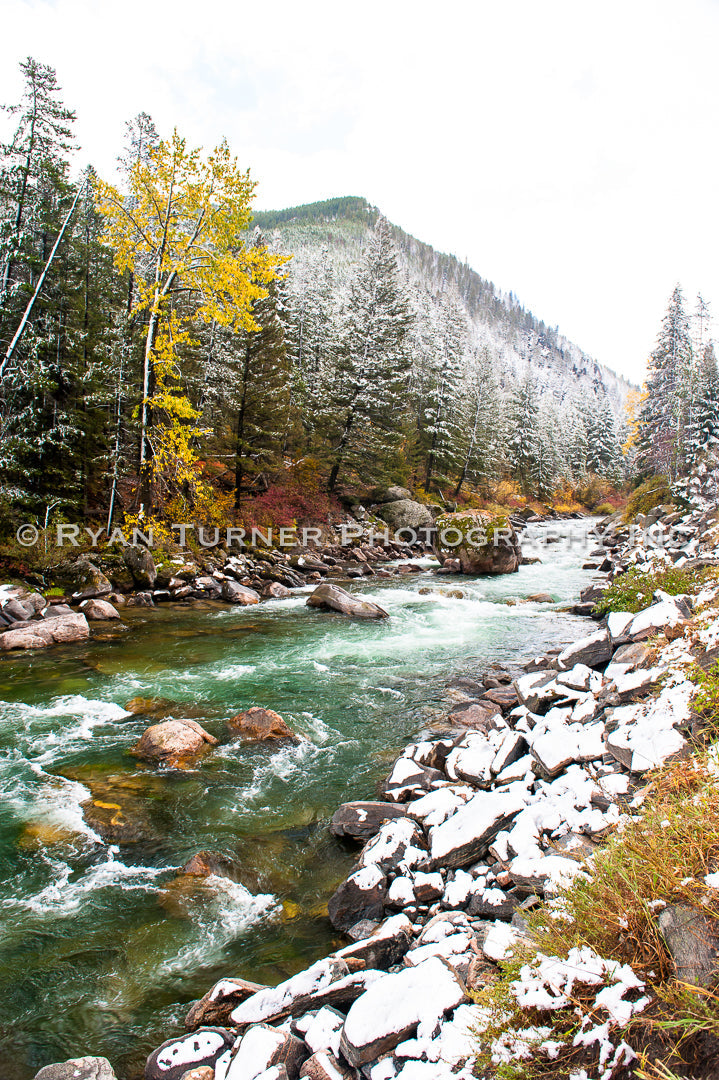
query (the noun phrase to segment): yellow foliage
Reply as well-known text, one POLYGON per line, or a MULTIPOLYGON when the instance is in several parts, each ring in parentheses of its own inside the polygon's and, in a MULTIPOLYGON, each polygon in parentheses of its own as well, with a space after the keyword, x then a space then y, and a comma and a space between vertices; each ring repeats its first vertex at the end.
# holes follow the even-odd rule
POLYGON ((260 330, 252 314, 253 303, 268 295, 267 288, 287 259, 245 242, 242 236, 251 219, 250 205, 256 184, 240 169, 225 140, 204 158, 199 148, 190 150, 175 130, 170 140, 161 140, 145 159, 138 159, 129 174, 128 193, 121 193, 114 186, 98 180, 98 206, 104 218, 103 240, 113 248, 115 265, 121 273, 132 272, 135 283, 134 311, 147 313, 143 401, 141 411, 141 470, 144 482, 151 480, 151 492, 182 493, 193 503, 202 492, 195 446, 204 433, 196 424, 200 414, 191 403, 181 384, 180 351, 194 343, 172 305, 175 292, 180 286, 193 303, 192 318, 236 329, 260 330))
POLYGON ((258 328, 252 316, 253 302, 268 295, 266 288, 286 259, 245 243, 241 236, 251 221, 250 203, 256 186, 248 171, 241 171, 225 140, 203 159, 200 149, 188 150, 185 140, 174 131, 171 140, 162 140, 150 152, 147 160, 138 160, 130 172, 128 194, 123 194, 107 182, 98 181, 99 210, 105 219, 104 240, 114 249, 116 266, 120 272, 133 271, 138 289, 137 310, 147 309, 156 316, 173 287, 179 283, 194 293, 199 303, 195 313, 202 321, 251 330, 258 328))
POLYGON ((640 429, 640 422, 639 418, 642 406, 648 396, 648 391, 645 385, 640 391, 629 391, 627 397, 626 406, 627 422, 629 430, 628 438, 622 447, 622 452, 626 455, 636 445, 640 429))

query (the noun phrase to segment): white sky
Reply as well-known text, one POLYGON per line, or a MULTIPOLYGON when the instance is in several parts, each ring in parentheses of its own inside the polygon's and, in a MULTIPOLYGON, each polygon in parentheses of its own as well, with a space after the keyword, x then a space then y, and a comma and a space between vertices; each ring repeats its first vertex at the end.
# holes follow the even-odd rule
POLYGON ((698 289, 719 310, 717 238, 719 0, 443 0, 366 0, 358 5, 340 0, 193 0, 2 0, 0 7, 0 101, 13 102, 21 92, 17 63, 29 54, 56 67, 66 103, 77 111, 81 159, 110 174, 123 139, 124 122, 142 110, 151 113, 162 135, 176 126, 191 142, 209 147, 224 135, 259 184, 255 206, 268 210, 344 194, 364 195, 398 225, 441 250, 453 252, 606 364, 639 381, 673 285, 681 281, 691 308, 698 289))

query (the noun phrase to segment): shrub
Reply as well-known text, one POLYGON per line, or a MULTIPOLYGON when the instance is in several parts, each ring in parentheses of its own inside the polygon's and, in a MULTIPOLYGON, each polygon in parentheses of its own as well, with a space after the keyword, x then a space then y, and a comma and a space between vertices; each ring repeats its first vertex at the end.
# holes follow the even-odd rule
POLYGON ((651 605, 653 594, 658 588, 670 595, 678 595, 695 591, 703 584, 710 572, 707 568, 692 570, 682 568, 670 567, 665 570, 650 573, 632 569, 615 579, 596 604, 594 609, 595 613, 601 615, 614 611, 638 612, 651 605))
POLYGON ((615 511, 615 507, 609 502, 603 502, 594 508, 594 513, 602 517, 606 517, 612 515, 615 511))
POLYGON ((635 520, 638 514, 646 514, 656 507, 672 500, 672 494, 668 478, 662 475, 648 478, 634 490, 627 505, 624 518, 627 523, 635 520))

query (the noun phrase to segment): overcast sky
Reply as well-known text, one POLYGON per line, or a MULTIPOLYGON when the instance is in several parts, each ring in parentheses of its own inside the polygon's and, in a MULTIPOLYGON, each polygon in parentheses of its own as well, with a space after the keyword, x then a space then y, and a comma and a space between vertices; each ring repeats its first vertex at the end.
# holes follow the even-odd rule
POLYGON ((29 54, 56 67, 66 103, 78 112, 79 162, 91 161, 105 176, 113 171, 126 120, 142 110, 150 112, 162 134, 176 127, 195 144, 213 146, 224 134, 258 183, 256 208, 277 208, 344 194, 364 195, 399 226, 441 250, 455 253, 601 361, 639 382, 671 291, 678 280, 692 308, 699 289, 719 315, 719 278, 717 213, 719 82, 716 71, 719 42, 719 0, 444 0, 367 0, 359 5, 335 0, 280 0, 251 4, 244 0, 1 0, 0 101, 13 102, 21 92, 17 63, 29 54))

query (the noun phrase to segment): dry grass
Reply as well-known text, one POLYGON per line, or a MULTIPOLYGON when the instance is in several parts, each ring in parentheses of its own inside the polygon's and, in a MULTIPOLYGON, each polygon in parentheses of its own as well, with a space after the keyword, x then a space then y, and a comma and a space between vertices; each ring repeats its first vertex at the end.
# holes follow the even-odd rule
POLYGON ((533 932, 539 936, 543 951, 553 952, 586 943, 602 955, 628 962, 641 976, 660 983, 671 977, 671 963, 657 925, 654 902, 680 903, 696 907, 719 918, 719 905, 702 904, 707 894, 702 878, 719 866, 719 794, 714 780, 696 758, 668 765, 654 776, 641 815, 627 823, 595 857, 591 880, 576 882, 565 896, 566 912, 574 922, 553 919, 545 908, 534 917, 533 932))

